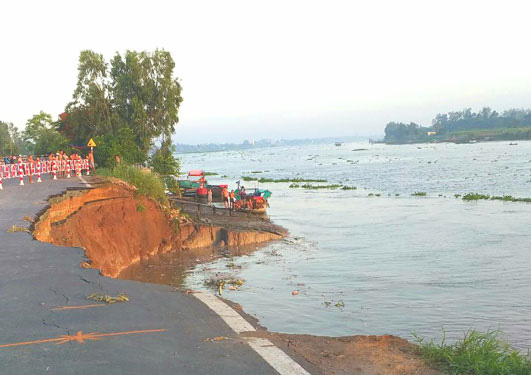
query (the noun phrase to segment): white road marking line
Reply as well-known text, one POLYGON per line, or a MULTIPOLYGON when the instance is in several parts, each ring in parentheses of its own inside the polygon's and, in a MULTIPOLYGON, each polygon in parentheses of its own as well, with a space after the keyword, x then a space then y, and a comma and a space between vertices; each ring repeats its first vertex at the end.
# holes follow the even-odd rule
POLYGON ((92 187, 91 184, 86 181, 82 176, 78 176, 81 181, 86 185, 86 187, 90 188, 92 187))
MULTIPOLYGON (((254 351, 258 354, 272 367, 281 375, 311 375, 306 370, 276 346, 269 340, 261 338, 249 337, 244 339, 254 351)), ((204 303, 212 310, 219 315, 232 330, 238 334, 245 332, 252 332, 257 330, 233 309, 214 295, 209 293, 199 292, 192 294, 198 299, 204 303)))
POLYGON ((235 311, 221 300, 212 294, 206 293, 194 293, 194 296, 204 303, 212 310, 220 316, 227 324, 234 331, 239 334, 245 332, 255 331, 254 327, 244 319, 235 311))
POLYGON ((270 340, 262 338, 248 337, 246 340, 253 350, 254 350, 263 358, 281 375, 310 375, 309 373, 280 349, 273 344, 270 340))

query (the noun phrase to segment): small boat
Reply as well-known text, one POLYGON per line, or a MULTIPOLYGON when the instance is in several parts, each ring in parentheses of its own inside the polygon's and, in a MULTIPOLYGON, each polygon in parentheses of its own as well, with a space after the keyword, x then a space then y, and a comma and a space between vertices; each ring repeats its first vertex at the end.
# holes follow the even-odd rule
POLYGON ((203 199, 207 199, 207 190, 205 186, 207 182, 205 178, 204 172, 201 170, 193 170, 188 173, 186 180, 178 180, 179 187, 181 191, 182 196, 187 197, 195 197, 203 199))
POLYGON ((239 187, 235 192, 236 201, 234 204, 234 209, 237 211, 248 212, 254 214, 262 214, 266 212, 268 205, 269 207, 268 201, 269 197, 273 194, 268 190, 259 189, 255 188, 246 189, 246 193, 245 197, 242 197, 239 187))
POLYGON ((514 146, 519 144, 517 143, 512 143, 513 142, 509 143, 510 146, 514 146))
POLYGON ((342 146, 342 142, 335 142, 335 146, 342 146))

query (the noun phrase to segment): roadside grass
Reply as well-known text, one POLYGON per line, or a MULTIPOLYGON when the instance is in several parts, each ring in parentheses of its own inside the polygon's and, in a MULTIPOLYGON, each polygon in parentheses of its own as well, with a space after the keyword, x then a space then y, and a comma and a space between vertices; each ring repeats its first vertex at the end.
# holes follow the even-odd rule
POLYGON ((500 331, 490 331, 483 333, 475 330, 471 330, 465 334, 463 338, 454 344, 447 344, 445 340, 445 333, 441 342, 426 341, 414 334, 418 344, 421 356, 431 365, 449 374, 456 375, 460 374, 473 375, 531 375, 531 353, 523 354, 509 345, 500 335, 500 331))
POLYGON ((136 193, 138 195, 151 197, 160 203, 166 205, 168 202, 163 181, 161 179, 157 173, 147 173, 135 167, 126 165, 119 165, 111 169, 109 168, 97 168, 97 174, 106 177, 114 177, 122 180, 134 186, 138 189, 136 193))

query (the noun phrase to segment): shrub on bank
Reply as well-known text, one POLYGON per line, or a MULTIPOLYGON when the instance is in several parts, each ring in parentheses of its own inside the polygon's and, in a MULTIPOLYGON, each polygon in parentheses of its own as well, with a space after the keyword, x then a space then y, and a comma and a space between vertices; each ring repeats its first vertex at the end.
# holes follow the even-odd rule
POLYGON ((420 353, 429 363, 450 374, 485 375, 527 375, 531 374, 531 357, 530 353, 524 354, 513 348, 504 340, 500 338, 498 331, 491 331, 484 333, 473 330, 465 334, 464 338, 451 345, 446 344, 444 337, 440 345, 432 341, 427 342, 417 336, 416 338, 420 346, 420 353))
POLYGON ((147 173, 138 168, 128 165, 118 165, 113 168, 97 168, 97 174, 101 176, 112 177, 120 179, 134 186, 138 189, 136 194, 150 197, 163 204, 167 204, 167 197, 166 197, 164 184, 159 175, 155 173, 147 173))

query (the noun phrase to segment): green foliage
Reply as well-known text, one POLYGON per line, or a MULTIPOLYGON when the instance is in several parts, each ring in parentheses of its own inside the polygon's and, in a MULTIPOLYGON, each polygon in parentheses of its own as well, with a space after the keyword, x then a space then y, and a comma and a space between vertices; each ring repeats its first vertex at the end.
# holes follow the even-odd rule
POLYGON ((141 163, 145 161, 143 154, 139 147, 135 141, 135 136, 132 129, 128 128, 120 128, 116 134, 107 134, 103 136, 98 136, 94 137, 97 147, 94 153, 95 161, 99 166, 108 167, 113 167, 116 163, 116 156, 117 154, 124 163, 129 164, 141 163))
MULTIPOLYGON (((58 123, 59 131, 76 144, 86 144, 89 138, 94 138, 98 146, 95 151, 95 160, 105 166, 112 166, 114 157, 117 153, 126 162, 145 163, 148 159, 149 153, 158 139, 170 139, 178 120, 178 111, 182 100, 180 82, 172 76, 175 64, 169 52, 157 50, 151 53, 145 52, 127 51, 122 55, 117 53, 108 64, 102 55, 86 49, 79 54, 78 79, 72 102, 67 105, 65 114, 58 123)), ((164 164, 170 159, 165 157, 164 164)))
POLYGON ((140 204, 137 204, 136 208, 137 212, 143 212, 145 211, 145 207, 142 203, 138 203, 140 204))
POLYGON ((60 150, 68 149, 68 142, 67 138, 57 131, 55 122, 53 123, 51 115, 41 111, 28 120, 24 131, 22 137, 29 152, 36 155, 43 155, 60 150))
POLYGON ((162 204, 167 204, 168 202, 165 192, 165 188, 160 176, 154 173, 145 172, 138 168, 131 166, 121 164, 111 168, 97 168, 97 174, 101 176, 114 177, 123 180, 136 187, 138 195, 151 197, 162 204))
POLYGON ((7 123, 0 120, 0 153, 2 156, 23 154, 26 153, 26 149, 25 144, 16 126, 13 125, 13 123, 7 123))
POLYGON ((412 196, 425 196, 428 194, 425 192, 415 192, 410 195, 412 196))
POLYGON ((178 190, 177 181, 180 171, 180 162, 173 155, 173 149, 168 137, 168 141, 164 142, 158 150, 156 151, 151 159, 150 164, 153 168, 153 171, 160 174, 165 185, 170 191, 178 190))
POLYGON ((284 183, 291 182, 295 183, 310 182, 329 182, 325 179, 314 179, 292 178, 284 178, 278 179, 264 178, 260 178, 248 176, 243 176, 241 177, 243 181, 256 181, 260 183, 284 183))
POLYGON ((437 141, 466 142, 470 140, 506 140, 531 139, 531 109, 513 109, 504 111, 502 115, 488 107, 484 107, 479 112, 475 113, 469 108, 459 111, 450 112, 446 114, 437 114, 433 120, 431 127, 425 127, 412 123, 408 124, 391 122, 386 125, 384 139, 386 143, 407 143, 437 141), (435 132, 436 134, 428 135, 428 132, 435 132))
POLYGON ((531 374, 531 356, 522 354, 513 348, 505 341, 499 337, 499 332, 495 331, 491 331, 483 333, 473 330, 465 334, 463 338, 452 345, 446 344, 444 336, 440 345, 432 341, 427 342, 423 339, 415 336, 420 346, 420 353, 429 363, 450 374, 485 375, 527 375, 531 374))
POLYGON ((217 176, 218 174, 219 173, 211 172, 204 172, 204 175, 207 176, 217 176))

